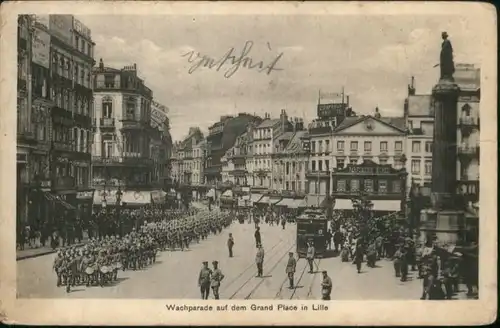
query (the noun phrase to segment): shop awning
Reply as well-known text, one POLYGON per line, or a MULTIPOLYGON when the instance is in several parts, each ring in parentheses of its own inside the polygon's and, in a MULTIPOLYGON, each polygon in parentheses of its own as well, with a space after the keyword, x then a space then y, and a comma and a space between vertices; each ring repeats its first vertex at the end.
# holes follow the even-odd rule
POLYGON ((263 204, 269 204, 269 197, 267 196, 263 196, 263 197, 256 202, 256 203, 263 204))
POLYGON ((149 191, 124 191, 122 195, 121 201, 124 203, 132 205, 141 205, 150 204, 151 202, 151 192, 149 191))
POLYGON ((44 196, 47 200, 56 204, 60 205, 67 210, 75 210, 75 207, 72 205, 61 199, 57 196, 49 192, 43 192, 44 196))
POLYGON ((233 198, 233 191, 230 189, 226 190, 221 196, 221 198, 233 198))
POLYGON ((283 199, 274 205, 278 206, 289 207, 293 204, 294 200, 295 199, 287 198, 283 198, 283 199))
POLYGON ((335 199, 335 203, 334 210, 353 210, 353 206, 352 201, 351 199, 335 199))
POLYGON ((254 203, 259 201, 263 196, 264 195, 258 194, 251 194, 250 198, 251 202, 253 202, 254 203))
POLYGON ((275 205, 282 200, 281 196, 280 198, 274 198, 270 197, 268 203, 271 205, 275 205))
POLYGON ((397 200, 372 200, 373 208, 374 211, 380 211, 397 212, 401 211, 401 201, 397 200))
POLYGON ((294 199, 292 203, 289 207, 290 208, 294 209, 299 208, 303 208, 307 207, 307 203, 305 199, 294 199))

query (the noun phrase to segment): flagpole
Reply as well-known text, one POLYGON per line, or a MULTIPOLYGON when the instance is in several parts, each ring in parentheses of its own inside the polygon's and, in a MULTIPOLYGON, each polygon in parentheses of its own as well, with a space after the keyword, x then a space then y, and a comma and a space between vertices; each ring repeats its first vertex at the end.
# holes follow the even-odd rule
POLYGON ((319 89, 318 94, 318 105, 320 105, 321 93, 321 89, 319 89))
POLYGON ((320 203, 319 199, 320 195, 320 172, 318 169, 317 174, 317 196, 318 194, 317 199, 317 204, 318 208, 320 207, 320 203))
POLYGON ((344 104, 344 86, 342 86, 342 104, 344 104))

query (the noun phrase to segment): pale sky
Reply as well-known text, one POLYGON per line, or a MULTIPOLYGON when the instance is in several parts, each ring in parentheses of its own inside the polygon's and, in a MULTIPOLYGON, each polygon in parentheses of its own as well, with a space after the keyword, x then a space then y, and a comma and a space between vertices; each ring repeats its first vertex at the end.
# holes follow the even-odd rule
POLYGON ((337 92, 344 86, 354 110, 361 114, 371 114, 378 105, 383 115, 402 115, 403 103, 411 76, 415 76, 417 93, 428 94, 438 78, 439 68, 432 67, 439 62, 442 31, 447 31, 454 48, 455 62, 480 64, 481 40, 477 36, 482 34, 472 17, 424 15, 401 16, 292 16, 253 16, 207 15, 145 16, 77 15, 76 17, 91 29, 96 46, 94 56, 97 62, 102 57, 105 65, 117 68, 137 63, 139 74, 153 91, 155 100, 169 107, 173 139, 178 140, 185 136, 190 126, 200 126, 204 131, 222 115, 246 112, 261 115, 268 111, 277 117, 283 107, 290 116, 301 116, 308 122, 315 117, 318 91, 337 92), (233 46, 236 56, 240 54, 246 41, 254 41, 253 47, 248 55, 256 62, 262 60, 267 64, 283 52, 275 67, 283 69, 269 74, 241 67, 231 78, 224 78, 225 67, 219 71, 201 67, 189 75, 190 62, 182 55, 192 50, 216 59, 220 58, 233 46))

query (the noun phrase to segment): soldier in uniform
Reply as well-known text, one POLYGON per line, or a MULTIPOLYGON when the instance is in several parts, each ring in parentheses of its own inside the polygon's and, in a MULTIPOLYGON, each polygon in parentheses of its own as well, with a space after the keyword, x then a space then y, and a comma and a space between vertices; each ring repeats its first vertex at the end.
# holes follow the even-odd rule
POLYGON ((64 258, 62 252, 60 251, 58 251, 57 256, 54 261, 53 268, 56 273, 57 277, 57 287, 61 286, 62 282, 62 271, 64 262, 64 258))
POLYGON ((259 247, 256 256, 256 262, 257 268, 258 274, 257 272, 257 277, 262 277, 263 275, 263 270, 264 254, 264 250, 262 244, 259 244, 259 247))
POLYGON ((330 300, 330 297, 332 289, 332 281, 330 277, 328 275, 326 270, 325 270, 323 271, 322 272, 323 276, 323 280, 321 284, 322 292, 322 299, 325 300, 330 300))
POLYGON ((208 261, 203 261, 203 266, 200 272, 198 280, 198 285, 200 288, 202 299, 203 299, 207 300, 210 292, 210 280, 212 272, 208 266, 208 261))
POLYGON ((214 261, 212 262, 213 266, 213 269, 211 279, 211 286, 214 296, 214 297, 217 301, 219 298, 219 289, 221 281, 224 279, 224 275, 220 269, 218 267, 218 261, 214 261))
POLYGON ((233 257, 233 252, 234 240, 232 234, 233 233, 229 233, 229 237, 227 242, 227 246, 229 251, 229 257, 233 257))
POLYGON ((293 252, 289 252, 289 257, 286 268, 286 272, 288 276, 289 282, 289 288, 292 289, 294 288, 294 274, 296 270, 296 260, 294 257, 293 252))
POLYGON ((256 245, 257 249, 260 243, 261 245, 261 238, 260 229, 257 225, 256 230, 254 234, 256 245))
POLYGON ((354 261, 356 265, 357 271, 359 274, 361 271, 361 267, 364 255, 362 244, 358 241, 358 242, 356 245, 354 257, 354 261))
POLYGON ((314 266, 313 268, 315 253, 315 248, 314 248, 312 240, 309 240, 308 243, 308 247, 307 251, 306 258, 308 262, 309 268, 309 273, 313 273, 314 271, 314 266))

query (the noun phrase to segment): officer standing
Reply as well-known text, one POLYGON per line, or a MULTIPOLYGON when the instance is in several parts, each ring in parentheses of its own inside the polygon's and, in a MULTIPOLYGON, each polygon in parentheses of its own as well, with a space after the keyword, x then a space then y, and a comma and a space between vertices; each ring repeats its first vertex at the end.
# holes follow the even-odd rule
POLYGON ((210 280, 212 272, 208 266, 208 261, 203 261, 203 266, 200 272, 198 282, 198 286, 200 287, 201 295, 202 299, 203 299, 207 300, 209 295, 210 289, 210 280))
POLYGON ((289 288, 292 289, 294 288, 294 274, 296 270, 296 260, 293 255, 293 252, 289 252, 289 257, 286 268, 286 272, 288 276, 289 280, 289 288))
POLYGON ((222 272, 218 267, 218 261, 214 261, 212 262, 213 266, 213 271, 211 279, 211 286, 214 296, 214 297, 217 301, 219 298, 219 289, 221 281, 225 278, 222 272))
POLYGON ((254 234, 256 245, 257 249, 260 243, 261 245, 261 240, 260 227, 258 227, 257 225, 256 230, 254 234))
POLYGON ((309 265, 309 273, 313 273, 314 271, 313 265, 314 261, 315 253, 315 249, 311 240, 309 240, 308 245, 308 247, 306 257, 307 260, 309 265))
POLYGON ((229 257, 233 257, 233 252, 234 240, 232 234, 233 233, 229 233, 229 237, 227 242, 227 246, 229 251, 229 257))
POLYGON ((264 250, 262 244, 259 244, 258 249, 256 256, 256 262, 258 273, 257 272, 257 277, 262 277, 263 275, 263 270, 264 254, 264 250))
POLYGON ((322 272, 323 276, 323 280, 321 285, 322 289, 322 299, 325 300, 330 300, 330 297, 332 289, 332 283, 331 279, 328 275, 326 270, 325 270, 323 271, 322 272))

